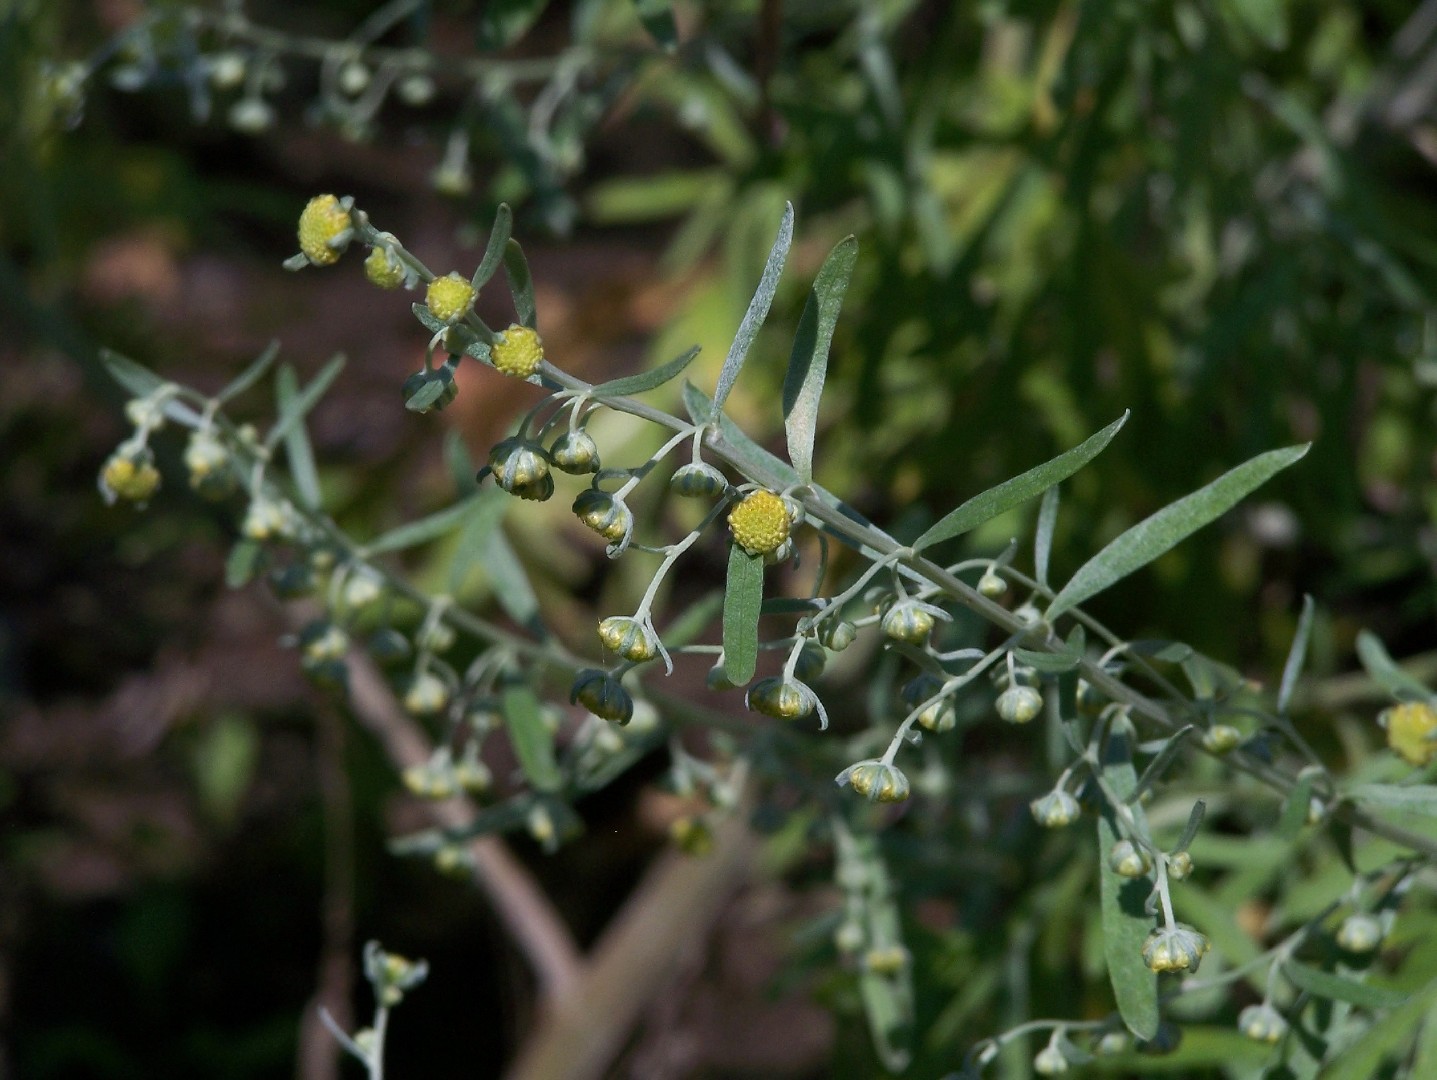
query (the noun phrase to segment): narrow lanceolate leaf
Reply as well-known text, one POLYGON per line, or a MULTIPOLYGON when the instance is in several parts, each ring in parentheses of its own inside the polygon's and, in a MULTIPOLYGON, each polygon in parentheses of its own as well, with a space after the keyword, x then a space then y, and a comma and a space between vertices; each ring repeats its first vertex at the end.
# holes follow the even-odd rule
POLYGON ((1323 971, 1295 961, 1289 961, 1282 966, 1282 974, 1296 987, 1320 998, 1343 1001, 1366 1009, 1380 1009, 1401 1005, 1409 999, 1411 993, 1371 985, 1323 971))
POLYGON ((271 341, 255 360, 248 365, 242 372, 216 395, 218 401, 223 404, 241 395, 253 386, 266 374, 279 352, 279 341, 271 341))
POLYGON ((1040 506, 1035 538, 1035 576, 1040 585, 1046 588, 1048 584, 1048 571, 1060 497, 1060 488, 1056 484, 1044 492, 1040 506))
POLYGON ((1389 654, 1379 638, 1367 630, 1359 632, 1356 645, 1359 658, 1371 678, 1401 702, 1425 702, 1433 699, 1433 692, 1398 666, 1389 654))
POLYGON ((681 374, 699 353, 701 348, 694 346, 679 356, 657 368, 612 380, 594 386, 589 393, 594 397, 616 397, 633 395, 654 389, 681 374))
POLYGON ((511 238, 504 245, 503 261, 512 294, 519 323, 529 328, 537 328, 533 283, 531 273, 525 256, 519 243, 511 238))
POLYGON ((468 517, 484 496, 475 494, 421 519, 404 525, 381 535, 364 548, 366 554, 371 556, 396 551, 429 542, 454 530, 468 517))
POLYGON ((1365 784, 1352 787, 1345 792, 1348 797, 1363 805, 1377 809, 1427 817, 1437 817, 1437 785, 1405 785, 1365 784))
POLYGON ((728 680, 736 686, 743 686, 751 680, 755 672, 758 649, 758 623, 762 600, 763 576, 763 557, 750 555, 738 544, 732 543, 730 549, 723 615, 722 640, 724 652, 723 664, 728 680))
POLYGON ((1216 519, 1275 474, 1304 457, 1310 443, 1264 453, 1233 469, 1206 486, 1157 512, 1120 535, 1079 569, 1050 604, 1044 618, 1049 621, 1075 607, 1171 549, 1198 529, 1216 519))
POLYGON ((231 550, 226 561, 225 578, 227 586, 234 589, 241 588, 251 580, 257 570, 263 554, 263 546, 254 541, 246 539, 237 542, 231 550))
MULTIPOLYGON (((1149 970, 1141 957, 1143 943, 1156 922, 1144 909, 1152 884, 1145 878, 1129 879, 1110 869, 1108 855, 1113 845, 1121 838, 1113 807, 1105 802, 1097 823, 1103 941, 1109 975, 1120 1015, 1127 1026, 1138 1038, 1152 1038, 1160 1021, 1156 974, 1149 970)), ((1104 749, 1102 775, 1119 799, 1127 799, 1137 787, 1137 777, 1131 762, 1129 742, 1123 737, 1110 737, 1104 749)), ((1133 814, 1142 815, 1141 807, 1134 807, 1133 814)))
POLYGON ((1278 835, 1288 842, 1293 841, 1307 824, 1310 815, 1314 789, 1320 774, 1316 769, 1308 769, 1299 774, 1283 805, 1279 818, 1277 829, 1278 835))
POLYGON ((1013 650, 1016 659, 1020 663, 1044 674, 1061 674, 1072 670, 1080 664, 1085 655, 1086 641, 1086 634, 1081 624, 1077 624, 1071 632, 1068 639, 1060 650, 1052 652, 1017 648, 1013 650))
MULTIPOLYGON (((499 527, 512 499, 497 488, 490 488, 477 495, 474 500, 466 500, 470 508, 450 561, 449 591, 451 595, 460 596, 472 569, 482 561, 491 544, 491 538, 499 527)), ((529 607, 526 599, 524 606, 529 607)))
MULTIPOLYGON (((285 432, 284 441, 291 474, 299 500, 307 509, 316 510, 321 507, 321 493, 312 447, 302 418, 292 423, 285 432)), ((281 415, 293 408, 299 393, 297 376, 292 366, 286 365, 279 370, 276 379, 277 404, 281 415)))
POLYGON ((281 411, 279 419, 266 437, 265 445, 272 450, 287 434, 290 428, 299 423, 317 403, 337 377, 344 366, 345 358, 339 353, 325 365, 311 383, 295 396, 281 411))
POLYGON ((165 384, 165 380, 136 362, 109 349, 102 349, 100 353, 102 361, 112 377, 126 390, 135 397, 146 397, 165 384))
POLYGON ((823 389, 831 340, 842 303, 856 259, 858 247, 856 238, 850 235, 836 245, 824 262, 809 293, 798 327, 783 387, 785 429, 790 459, 800 478, 806 482, 812 480, 812 456, 820 398, 823 389))
POLYGON ((1126 800, 1130 804, 1135 803, 1149 787, 1161 780, 1181 749, 1183 740, 1196 728, 1190 724, 1180 729, 1167 739, 1163 747, 1147 766, 1126 800))
POLYGON ((736 333, 721 370, 713 401, 713 412, 719 412, 732 388, 752 344, 770 308, 792 240, 794 220, 794 212, 791 204, 787 204, 777 237, 767 259, 759 284, 736 333))
POLYGON ((539 616, 538 600, 527 573, 502 530, 491 529, 484 544, 481 559, 501 606, 510 617, 537 637, 544 638, 549 635, 539 616))
POLYGON ((970 499, 936 523, 915 541, 914 547, 920 549, 962 534, 1012 508, 1024 503, 1071 476, 1099 454, 1123 426, 1130 413, 1125 412, 1123 416, 1072 449, 1020 475, 1002 483, 970 499))
POLYGON ((1314 616, 1314 601, 1310 594, 1304 597, 1303 607, 1285 665, 1276 704, 1278 713, 1285 714, 1304 664, 1314 616))
POLYGON ((477 294, 492 277, 503 260, 512 229, 512 212, 507 203, 501 203, 497 211, 490 237, 483 256, 471 280, 471 285, 477 294))
POLYGON ((1318 1080, 1370 1080, 1379 1074, 1384 1059, 1404 1056, 1404 1050, 1427 1011, 1437 997, 1437 979, 1412 994, 1407 995, 1406 1001, 1374 1024, 1355 1042, 1348 1046, 1318 1074, 1318 1080))
POLYGON ((505 688, 501 697, 501 709, 510 741, 525 777, 534 789, 543 792, 556 792, 562 785, 562 778, 555 760, 553 738, 541 717, 539 700, 532 689, 522 684, 505 688))

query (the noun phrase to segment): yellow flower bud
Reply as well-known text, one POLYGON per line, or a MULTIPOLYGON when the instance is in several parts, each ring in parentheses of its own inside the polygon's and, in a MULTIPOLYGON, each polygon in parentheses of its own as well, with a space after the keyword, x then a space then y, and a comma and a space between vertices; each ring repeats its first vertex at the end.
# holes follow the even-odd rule
POLYGON ((1427 765, 1437 754, 1437 712, 1429 703, 1418 702, 1400 704, 1384 711, 1378 721, 1386 728, 1388 745, 1413 766, 1427 765))
POLYGON ((451 273, 445 276, 434 279, 427 288, 426 303, 429 310, 435 317, 446 323, 456 322, 467 314, 475 298, 476 294, 470 282, 456 273, 451 273))
POLYGON ((300 250, 312 265, 321 266, 331 265, 338 261, 354 232, 348 209, 334 194, 324 194, 311 199, 300 216, 298 230, 300 250))
POLYGON ((786 506, 778 495, 768 490, 758 490, 748 495, 736 505, 727 517, 734 540, 751 555, 762 555, 775 551, 788 539, 790 523, 786 506))
POLYGON ((392 251, 384 247, 374 247, 364 262, 364 268, 367 279, 377 286, 386 290, 396 288, 405 281, 405 267, 392 251))
POLYGON ((527 378, 536 372, 544 359, 542 342, 537 332, 531 328, 512 324, 491 347, 490 354, 494 367, 504 374, 520 378, 527 378))

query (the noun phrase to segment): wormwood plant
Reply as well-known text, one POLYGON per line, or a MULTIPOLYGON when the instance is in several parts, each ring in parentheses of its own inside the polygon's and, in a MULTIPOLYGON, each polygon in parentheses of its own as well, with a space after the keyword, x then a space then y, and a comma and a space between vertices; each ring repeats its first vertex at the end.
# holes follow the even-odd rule
MULTIPOLYGON (((1088 600, 1139 570, 1305 455, 1306 445, 1266 451, 1121 533, 1060 583, 1048 563, 1062 485, 1119 436, 1126 414, 1066 452, 972 497, 904 544, 814 481, 817 421, 831 338, 859 247, 851 235, 834 246, 813 281, 788 361, 782 396, 787 461, 752 441, 724 412, 778 288, 795 229, 789 206, 712 392, 684 381, 682 417, 640 398, 682 378, 697 349, 648 371, 591 386, 567 373, 544 353, 529 266, 502 206, 476 270, 436 273, 349 199, 321 194, 303 208, 291 270, 327 269, 361 247, 365 275, 380 289, 424 289, 412 312, 430 335, 422 368, 403 382, 404 406, 423 414, 455 399, 457 367, 469 359, 532 385, 535 403, 477 471, 456 439, 446 448, 461 494, 448 508, 375 537, 355 537, 327 512, 305 419, 342 371, 336 358, 305 384, 269 350, 213 397, 174 383, 117 354, 106 362, 129 393, 133 432, 101 469, 103 496, 143 504, 162 482, 150 442, 168 423, 189 430, 183 459, 195 492, 239 507, 239 535, 227 572, 234 586, 263 574, 280 597, 312 596, 323 610, 294 637, 305 671, 342 697, 360 649, 386 668, 405 710, 432 732, 437 750, 401 778, 415 795, 442 800, 464 791, 483 801, 473 819, 398 839, 394 850, 455 872, 469 869, 473 837, 523 828, 550 850, 582 831, 573 803, 652 754, 667 752, 672 786, 707 807, 677 823, 675 842, 697 856, 711 846, 716 821, 789 794, 806 843, 831 849, 840 904, 826 924, 834 948, 822 961, 849 973, 883 1066, 900 1072, 917 1052, 971 1078, 998 1061, 1007 1075, 1063 1073, 1087 1065, 1147 1071, 1133 1054, 1172 1054, 1179 1067, 1221 1066, 1232 1075, 1366 1076, 1390 1058, 1398 1075, 1426 1076, 1437 1052, 1437 1025, 1427 1024, 1415 1052, 1404 1049, 1437 997, 1429 947, 1383 954, 1384 943, 1414 943, 1434 917, 1429 904, 1409 901, 1436 851, 1437 788, 1425 783, 1437 751, 1435 699, 1364 635, 1361 659, 1395 702, 1383 715, 1391 756, 1350 777, 1332 773, 1291 719, 1315 613, 1307 599, 1275 695, 1177 641, 1128 641, 1084 610, 1088 600), (984 1008, 997 987, 977 980, 940 1010, 923 998, 942 977, 915 964, 909 903, 938 858, 959 863, 992 832, 954 814, 998 815, 1019 796, 1036 824, 1069 839, 1028 849, 1052 881, 1032 893, 1060 962, 1105 971, 1110 993, 1073 999, 1063 1016, 1032 1017, 1012 977, 1003 1014, 984 1008), (641 560, 653 574, 635 609, 604 613, 588 646, 569 647, 554 634, 499 525, 505 515, 558 496, 603 543, 610 559, 641 560), (1038 790, 962 789, 957 744, 973 745, 997 730, 1044 782, 1038 790), (980 558, 944 557, 966 532, 1034 499, 1039 502, 1032 542, 980 558), (727 547, 726 588, 685 611, 664 610, 665 586, 685 560, 719 544, 727 547), (613 461, 589 428, 603 412, 625 413, 664 432, 666 441, 646 461, 613 461), (824 667, 851 649, 871 674, 866 720, 826 708, 824 667), (642 485, 698 506, 697 525, 674 540, 649 529, 631 507, 642 485), (449 591, 425 593, 397 570, 397 552, 452 540, 449 591), (232 401, 272 379, 279 413, 266 432, 229 416, 232 401), (664 693, 663 676, 685 663, 705 664, 718 707, 664 693), (475 315, 474 302, 503 269, 516 320, 496 329, 475 315), (523 777, 493 777, 485 760, 489 740, 507 740, 523 777), (474 569, 485 570, 503 612, 466 604, 465 588, 474 569), (1421 829, 1393 821, 1395 813, 1429 819, 1421 829), (1283 881, 1284 866, 1323 869, 1283 881), (705 638, 722 605, 718 640, 705 638)), ((371 1035, 343 1039, 375 1071, 383 1066, 371 1035)), ((1034 930, 1004 947, 1023 970, 1034 930)), ((397 976, 371 957, 379 1000, 397 976)))

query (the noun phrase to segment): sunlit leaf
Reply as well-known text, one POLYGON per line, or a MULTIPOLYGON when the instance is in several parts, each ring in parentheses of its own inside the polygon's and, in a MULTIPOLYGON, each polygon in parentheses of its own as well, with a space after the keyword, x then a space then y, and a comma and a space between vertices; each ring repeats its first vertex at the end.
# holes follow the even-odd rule
POLYGON ((694 346, 679 356, 654 369, 619 378, 594 386, 590 392, 593 397, 615 397, 635 395, 657 388, 682 373, 700 352, 700 347, 694 346))
POLYGON ((1206 486, 1157 512, 1120 535, 1080 568, 1049 605, 1045 617, 1049 622, 1170 550, 1188 536, 1220 516, 1275 474, 1293 464, 1306 454, 1309 443, 1264 453, 1233 469, 1206 486))
POLYGON ((1125 412, 1123 416, 1072 449, 1020 475, 1002 483, 970 499, 938 521, 915 541, 913 546, 920 549, 955 537, 1041 494, 1054 485, 1071 476, 1099 454, 1123 426, 1129 414, 1125 412))
POLYGON ((487 245, 483 256, 471 280, 471 284, 477 295, 498 269, 505 255, 512 230, 512 212, 507 203, 501 203, 498 208, 487 245))
POLYGON ((731 543, 723 613, 722 635, 725 673, 729 681, 738 687, 747 684, 755 673, 758 649, 758 623, 762 600, 763 580, 763 557, 748 554, 738 543, 731 543))
POLYGON ((511 238, 504 245, 503 263, 514 301, 518 322, 526 327, 537 328, 533 281, 527 260, 519 243, 511 238))
POLYGON ((792 240, 794 217, 792 203, 786 205, 778 233, 765 264, 760 281, 737 331, 721 370, 713 401, 714 413, 720 412, 763 322, 769 311, 792 240))
POLYGON ((812 454, 817 425, 819 405, 826 375, 829 349, 841 306, 857 256, 858 246, 856 238, 850 235, 836 245, 825 260, 812 286, 799 323, 783 387, 785 426, 790 459, 800 478, 806 482, 812 480, 812 454))

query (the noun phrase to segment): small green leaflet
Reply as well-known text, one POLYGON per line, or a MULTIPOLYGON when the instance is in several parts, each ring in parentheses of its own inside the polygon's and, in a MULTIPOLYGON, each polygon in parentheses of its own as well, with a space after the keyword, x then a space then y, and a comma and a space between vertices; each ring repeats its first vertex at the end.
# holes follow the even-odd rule
POLYGON ((1060 488, 1055 484, 1044 493, 1041 501, 1035 534, 1034 553, 1035 578, 1045 589, 1048 585, 1048 571, 1060 497, 1060 488))
MULTIPOLYGON (((1117 1005, 1124 1022, 1136 1037, 1147 1039, 1156 1034, 1160 1018, 1156 976, 1146 965, 1141 956, 1143 943, 1154 926, 1154 917, 1144 910, 1151 886, 1146 878, 1130 879, 1117 874, 1109 865, 1109 851, 1121 836, 1115 824, 1115 810, 1105 802, 1097 823, 1098 853, 1104 951, 1117 1005)), ((1126 738, 1112 735, 1104 747, 1102 775, 1118 797, 1127 800, 1136 788, 1138 778, 1131 762, 1130 744, 1126 738)), ((1133 807, 1134 816, 1141 819, 1141 807, 1133 807)))
POLYGON ((824 384, 831 341, 845 293, 856 261, 858 246, 856 238, 850 235, 838 243, 826 258, 810 290, 797 330, 783 388, 785 427, 790 459, 803 482, 812 481, 812 456, 820 399, 824 384))
MULTIPOLYGON (((317 510, 321 505, 321 492, 312 448, 302 417, 289 425, 284 438, 290 470, 300 502, 308 509, 317 510)), ((286 364, 279 369, 275 382, 277 405, 281 415, 294 408, 299 394, 297 376, 292 366, 286 364)))
POLYGON ((321 370, 310 384, 299 393, 282 409, 280 417, 266 437, 265 446, 271 450, 285 437, 294 425, 299 424, 320 399, 337 377, 345 364, 345 356, 337 353, 321 370))
POLYGON ((1099 454, 1123 426, 1130 414, 1126 412, 1121 417, 1074 448, 1020 475, 1002 483, 970 499, 936 523, 916 540, 913 547, 921 549, 963 534, 1006 511, 1024 503, 1071 476, 1099 454))
POLYGON ((758 649, 758 621, 762 600, 763 578, 763 557, 750 555, 738 543, 731 543, 723 612, 722 640, 724 652, 723 666, 728 680, 737 687, 747 684, 755 673, 758 649))
POLYGON ((1264 453, 1233 469, 1199 490, 1158 511, 1119 536, 1079 569, 1050 604, 1044 617, 1049 622, 1165 553, 1191 534, 1220 516, 1275 474, 1305 456, 1310 444, 1301 444, 1264 453))
POLYGON ((657 368, 601 383, 591 388, 589 395, 595 398, 629 396, 657 388, 683 372, 700 351, 700 347, 694 346, 679 356, 657 368))
POLYGON ((533 283, 529 265, 519 243, 511 238, 504 244, 503 263, 513 297, 519 323, 530 328, 537 328, 533 283))
POLYGON ((216 395, 218 401, 223 404, 241 395, 258 382, 269 369, 279 352, 279 341, 271 341, 258 357, 216 395))
POLYGON ((721 370, 713 401, 713 413, 719 413, 735 382, 746 357, 770 308, 787 255, 792 242, 794 215, 792 204, 787 203, 779 231, 765 264, 760 281, 737 331, 721 370))
POLYGON ((534 789, 543 792, 556 792, 562 785, 562 777, 558 769, 554 754, 553 740, 540 715, 540 703, 532 689, 524 685, 514 685, 506 688, 501 695, 501 709, 510 741, 525 776, 534 789))
POLYGON ((1298 962, 1289 960, 1282 967, 1282 974, 1297 988, 1322 998, 1342 1001, 1367 1009, 1378 1009, 1394 1007, 1405 1003, 1411 995, 1407 992, 1370 985, 1320 970, 1298 962))
POLYGON ((1306 595, 1295 633, 1284 668, 1276 703, 1278 713, 1285 715, 1298 679, 1304 664, 1314 616, 1314 602, 1311 595, 1306 595))
POLYGON ((1378 637, 1366 629, 1359 633, 1357 640, 1357 650, 1359 658, 1370 677, 1401 702, 1429 702, 1433 700, 1434 694, 1420 682, 1405 672, 1395 663, 1378 637))
POLYGON ((1086 644, 1086 632, 1081 624, 1075 624, 1061 650, 1052 652, 1017 648, 1013 650, 1016 659, 1021 663, 1045 674, 1061 674, 1077 667, 1083 660, 1086 644))
POLYGON ((512 229, 512 212, 507 203, 501 203, 498 208, 490 237, 483 256, 471 280, 471 285, 477 295, 492 277, 499 267, 505 253, 512 229))

